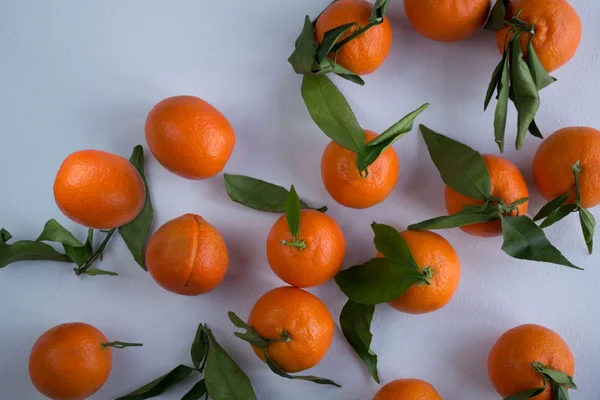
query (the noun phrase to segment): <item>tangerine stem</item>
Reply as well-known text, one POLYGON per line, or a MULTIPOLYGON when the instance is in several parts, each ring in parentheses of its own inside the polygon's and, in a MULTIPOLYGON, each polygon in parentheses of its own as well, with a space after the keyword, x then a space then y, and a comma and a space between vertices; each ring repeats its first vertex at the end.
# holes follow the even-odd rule
POLYGON ((280 241, 280 243, 286 245, 286 246, 295 247, 301 250, 305 249, 307 247, 305 242, 303 240, 297 239, 293 242, 290 242, 283 240, 280 241))
POLYGON ((103 350, 107 347, 112 347, 116 348, 121 349, 128 347, 139 347, 144 345, 141 343, 132 343, 116 341, 112 341, 114 342, 102 343, 101 342, 101 347, 103 350))
POLYGON ((77 276, 84 274, 92 265, 97 259, 102 257, 103 252, 107 245, 109 241, 115 232, 117 228, 114 228, 109 231, 101 244, 89 260, 82 266, 75 270, 77 276))

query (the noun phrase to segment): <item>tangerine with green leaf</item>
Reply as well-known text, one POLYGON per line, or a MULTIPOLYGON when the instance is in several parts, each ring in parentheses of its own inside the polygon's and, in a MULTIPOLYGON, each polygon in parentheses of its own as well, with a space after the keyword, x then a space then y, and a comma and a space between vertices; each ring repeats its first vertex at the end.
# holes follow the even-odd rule
POLYGON ((340 270, 345 256, 346 244, 344 233, 334 219, 324 213, 313 210, 302 210, 299 215, 300 222, 297 238, 293 237, 288 223, 285 216, 280 217, 272 227, 267 238, 266 248, 268 261, 271 268, 277 276, 290 285, 302 288, 320 285, 330 280, 340 270))
MULTIPOLYGON (((392 38, 392 28, 386 16, 382 22, 370 27, 359 35, 343 45, 336 53, 330 56, 338 63, 359 76, 375 72, 383 63, 391 50, 392 38)), ((358 24, 346 32, 339 41, 343 40, 360 29, 369 25, 373 7, 371 2, 364 0, 339 0, 332 3, 318 18, 315 25, 315 33, 318 43, 322 42, 326 32, 343 25, 350 23, 358 24)))
MULTIPOLYGON (((552 72, 564 65, 574 56, 579 46, 582 35, 582 26, 580 17, 567 0, 511 0, 507 5, 505 20, 509 21, 518 14, 518 18, 528 24, 533 26, 534 30, 533 36, 527 33, 520 36, 521 47, 524 55, 528 54, 527 48, 530 40, 539 59, 546 70, 552 72)), ((506 47, 506 43, 513 37, 508 24, 496 33, 497 47, 502 54, 506 47)))
POLYGON ((111 347, 121 348, 142 345, 135 343, 111 342, 96 328, 88 324, 77 322, 58 325, 42 334, 35 343, 31 351, 29 361, 29 374, 32 382, 38 391, 48 398, 55 400, 81 400, 86 399, 95 393, 104 385, 110 374, 112 362, 112 354, 111 347))
POLYGON ((527 390, 545 387, 543 392, 534 397, 537 400, 556 400, 552 393, 552 382, 544 382, 544 376, 535 368, 539 365, 545 368, 560 372, 572 377, 575 369, 573 355, 564 340, 555 332, 542 326, 531 324, 516 327, 504 333, 497 341, 492 348, 488 358, 488 372, 490 380, 496 391, 503 397, 509 397, 527 390))
POLYGON ((442 400, 442 398, 432 385, 422 380, 416 379, 398 379, 387 384, 377 392, 373 399, 374 400, 442 400))
POLYGON ((193 214, 186 214, 163 224, 153 235, 148 244, 146 252, 146 264, 151 275, 158 284, 165 289, 178 294, 192 296, 203 294, 215 289, 223 280, 228 267, 228 253, 226 244, 220 232, 200 216, 193 214))
POLYGON ((57 173, 53 189, 56 203, 62 212, 73 221, 90 228, 97 229, 111 229, 125 225, 135 219, 143 208, 146 195, 146 189, 142 178, 134 166, 126 159, 118 155, 103 151, 95 150, 82 150, 71 154, 64 160, 57 173))
MULTIPOLYGON (((482 156, 489 173, 491 186, 491 196, 501 200, 507 205, 522 199, 528 198, 529 193, 526 182, 518 168, 511 162, 499 156, 488 154, 482 156)), ((486 201, 472 199, 460 193, 446 185, 445 194, 445 202, 447 211, 451 215, 464 210, 464 206, 478 207, 483 205, 486 201)), ((459 227, 465 232, 473 236, 488 237, 492 237, 502 235, 502 230, 501 221, 498 219, 493 221, 478 223, 459 227)), ((516 209, 510 215, 525 215, 528 208, 528 200, 524 203, 517 205, 516 209)))
MULTIPOLYGON (((358 209, 368 208, 381 202, 389 196, 397 183, 400 171, 400 163, 394 147, 389 147, 383 151, 373 164, 368 167, 368 173, 366 177, 360 172, 357 166, 357 154, 333 141, 325 148, 321 162, 321 175, 325 188, 335 201, 347 207, 358 209)), ((371 131, 365 130, 365 138, 367 143, 375 139, 378 135, 371 131)))
POLYGON ((534 157, 532 170, 536 185, 542 196, 547 200, 551 200, 568 192, 572 192, 568 202, 576 202, 576 194, 574 190, 574 175, 572 169, 574 164, 578 162, 581 169, 579 176, 579 186, 581 197, 581 207, 590 208, 600 204, 600 131, 589 127, 567 127, 559 130, 548 137, 541 143, 534 157))
POLYGON ((467 38, 472 35, 484 25, 488 16, 490 8, 490 0, 405 0, 404 5, 406 13, 411 24, 420 34, 429 39, 446 42, 456 42, 467 38))
MULTIPOLYGON (((399 233, 406 243, 419 269, 425 277, 425 281, 411 286, 398 298, 388 303, 396 310, 411 314, 423 314, 439 310, 450 302, 459 285, 461 269, 460 260, 457 253, 447 240, 437 233, 426 231, 403 231, 399 233)), ((382 253, 378 253, 377 257, 383 257, 382 253)))
MULTIPOLYGON (((301 289, 290 287, 281 287, 272 290, 263 295, 256 303, 252 309, 247 323, 263 338, 274 340, 266 346, 266 352, 269 358, 282 370, 289 373, 299 372, 315 366, 324 358, 332 342, 334 330, 334 323, 331 315, 325 304, 314 295, 301 289)), ((252 346, 258 357, 265 361, 265 349, 252 346)))

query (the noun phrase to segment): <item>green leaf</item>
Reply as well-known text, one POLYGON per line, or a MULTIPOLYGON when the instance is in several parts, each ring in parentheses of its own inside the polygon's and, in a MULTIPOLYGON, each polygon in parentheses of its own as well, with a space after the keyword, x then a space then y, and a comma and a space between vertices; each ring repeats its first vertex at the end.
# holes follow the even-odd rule
POLYGON ((513 92, 513 101, 516 107, 518 115, 518 130, 516 142, 516 148, 519 149, 523 146, 526 134, 539 108, 540 100, 536 85, 528 66, 524 59, 519 39, 519 34, 515 34, 512 39, 510 44, 511 58, 510 60, 511 80, 513 92))
POLYGON ((199 369, 207 353, 208 347, 208 340, 206 335, 201 324, 199 324, 195 336, 195 338, 191 346, 191 350, 190 350, 192 362, 196 369, 199 369))
POLYGON ((292 66, 295 72, 299 74, 311 74, 314 62, 315 52, 317 45, 314 38, 313 25, 309 16, 306 15, 302 31, 296 41, 294 50, 288 59, 288 61, 292 66))
POLYGON ((538 92, 556 81, 556 79, 551 76, 544 67, 539 59, 533 46, 532 42, 533 34, 530 38, 528 45, 528 66, 533 79, 536 85, 538 92))
POLYGON ((395 228, 388 225, 380 224, 373 222, 371 226, 375 235, 374 238, 374 243, 376 248, 385 258, 398 264, 408 266, 416 269, 419 268, 406 242, 395 228))
POLYGON ((588 249, 589 254, 592 254, 593 250, 593 240, 596 223, 594 216, 585 208, 581 207, 579 210, 579 216, 584 238, 588 249))
POLYGON ((12 263, 22 261, 32 261, 41 260, 65 262, 73 262, 67 255, 57 252, 53 247, 41 242, 24 240, 15 242, 11 245, 5 243, 12 238, 12 235, 4 229, 0 229, 0 268, 3 268, 12 263))
POLYGON ((370 17, 370 22, 376 24, 383 22, 389 5, 390 0, 376 0, 372 10, 372 13, 370 17))
POLYGON ((247 330, 245 333, 235 332, 234 335, 239 338, 249 343, 255 347, 260 348, 266 347, 270 341, 263 338, 250 326, 241 319, 233 312, 229 312, 228 315, 231 322, 238 328, 247 330))
POLYGON ((514 395, 508 397, 503 400, 525 400, 533 398, 542 393, 546 390, 545 386, 539 388, 527 389, 514 395))
POLYGON ((316 59, 318 63, 325 59, 332 50, 332 49, 338 40, 353 27, 358 26, 358 24, 354 22, 350 22, 352 23, 345 24, 332 29, 324 33, 324 37, 316 51, 316 59))
POLYGON ((506 10, 505 0, 497 0, 485 25, 485 29, 492 31, 497 31, 501 29, 505 26, 506 10))
POLYGON ((577 210, 577 204, 567 204, 560 207, 549 215, 540 225, 540 228, 546 228, 565 218, 570 214, 577 210))
POLYGON ((216 340, 208 327, 204 324, 203 329, 208 339, 209 346, 206 361, 204 376, 208 395, 215 400, 227 399, 244 400, 256 400, 256 396, 250 380, 229 355, 216 340))
POLYGON ((290 192, 286 200, 286 217, 290 231, 295 241, 297 239, 300 227, 300 219, 301 207, 299 198, 293 185, 290 187, 290 192))
MULTIPOLYGON (((281 213, 285 211, 286 200, 289 194, 288 190, 282 187, 261 180, 246 176, 239 175, 225 174, 224 177, 226 190, 231 200, 235 202, 256 210, 268 212, 274 212, 281 213)), ((300 204, 303 209, 315 209, 301 201, 300 204)), ((323 212, 327 212, 327 207, 323 207, 315 210, 323 212)))
POLYGON ((375 305, 365 305, 356 303, 349 299, 342 310, 340 317, 340 325, 345 337, 356 353, 365 364, 371 375, 376 382, 380 384, 377 368, 377 355, 370 350, 372 335, 370 329, 375 309, 375 305))
POLYGON ((84 273, 89 276, 107 275, 112 276, 118 276, 118 273, 117 273, 110 271, 103 270, 96 268, 88 268, 90 269, 86 269, 84 273))
POLYGON ((200 400, 203 395, 204 397, 207 393, 207 390, 204 379, 203 379, 198 382, 183 396, 181 400, 200 400))
POLYGON ((76 265, 81 266, 94 254, 70 232, 54 219, 50 219, 45 225, 43 230, 39 237, 35 240, 39 242, 44 241, 54 242, 62 244, 66 254, 76 265))
POLYGON ((118 398, 117 400, 142 400, 158 396, 163 393, 172 386, 182 382, 189 377, 193 370, 193 369, 185 365, 179 365, 167 374, 160 377, 129 394, 118 398))
POLYGON ((529 127, 529 132, 534 136, 541 139, 544 139, 544 137, 536 123, 535 118, 531 123, 529 127))
POLYGON ((569 400, 568 390, 564 387, 560 385, 555 384, 551 384, 554 397, 554 400, 569 400))
POLYGON ((331 58, 327 57, 322 59, 318 65, 319 71, 313 71, 313 73, 319 75, 323 75, 329 73, 333 73, 354 83, 358 84, 362 86, 365 84, 364 80, 354 73, 341 65, 336 63, 331 59, 331 58))
POLYGON ((481 154, 464 144, 431 130, 423 125, 419 125, 429 151, 431 157, 445 183, 456 191, 472 199, 484 200, 491 195, 491 183, 489 173, 481 154))
POLYGON ((493 96, 493 95, 497 88, 502 76, 504 64, 505 64, 506 54, 505 54, 498 65, 495 68, 493 72, 492 77, 488 86, 484 103, 484 112, 487 108, 493 96))
MULTIPOLYGON (((351 73, 338 72, 334 72, 334 73, 342 78, 359 85, 362 86, 365 84, 364 80, 359 76, 355 74, 351 73)), ((338 71, 342 69, 340 65, 338 63, 334 69, 334 71, 338 71)))
POLYGON ((540 209, 533 219, 533 221, 538 221, 547 217, 553 212, 563 205, 569 198, 572 192, 571 190, 563 195, 557 197, 550 201, 540 209))
POLYGON ((439 217, 431 219, 415 224, 410 225, 407 229, 416 231, 421 230, 425 230, 448 229, 493 221, 499 218, 500 214, 496 207, 494 212, 476 212, 468 210, 461 211, 452 215, 439 217))
POLYGON ((154 213, 149 189, 144 170, 144 158, 143 147, 137 144, 134 149, 129 161, 137 169, 143 180, 146 192, 145 201, 143 208, 136 218, 127 224, 119 227, 119 231, 124 241, 135 260, 139 264, 142 269, 147 270, 145 263, 145 256, 144 247, 150 234, 154 213))
POLYGON ((336 283, 349 299, 360 304, 373 305, 392 301, 398 298, 409 288, 413 285, 424 281, 424 276, 419 270, 409 267, 402 266, 384 258, 374 258, 364 264, 353 267, 338 273, 335 278, 336 283))
POLYGON ((277 366, 268 356, 267 352, 267 348, 265 346, 264 351, 265 359, 267 364, 272 371, 278 375, 285 378, 295 380, 303 380, 311 382, 318 384, 326 385, 330 385, 338 387, 342 386, 331 380, 314 376, 294 376, 287 373, 277 366))
POLYGON ((561 252, 548 241, 542 229, 535 224, 529 217, 523 216, 517 216, 515 217, 502 217, 502 229, 504 240, 502 250, 511 256, 518 259, 537 261, 557 264, 581 270, 582 268, 577 267, 564 257, 561 252))
POLYGON ((355 152, 365 143, 365 134, 363 129, 359 125, 353 112, 345 98, 333 83, 326 76, 316 75, 304 75, 302 85, 302 96, 309 112, 313 120, 326 135, 335 142, 344 147, 355 152))
POLYGON ((559 385, 569 388, 574 389, 578 389, 576 385, 573 380, 573 377, 561 371, 559 371, 546 367, 542 364, 538 362, 531 363, 535 370, 543 375, 546 380, 559 385))
POLYGON ((416 117, 429 107, 429 103, 426 103, 419 108, 406 115, 399 121, 374 139, 360 147, 357 152, 357 167, 364 176, 368 166, 375 162, 382 153, 399 139, 413 129, 413 124, 416 117))
POLYGON ((494 123, 495 140, 498 145, 501 152, 503 152, 504 148, 505 135, 507 118, 510 83, 509 60, 506 52, 503 58, 503 66, 501 76, 498 85, 498 96, 497 105, 495 110, 494 123))

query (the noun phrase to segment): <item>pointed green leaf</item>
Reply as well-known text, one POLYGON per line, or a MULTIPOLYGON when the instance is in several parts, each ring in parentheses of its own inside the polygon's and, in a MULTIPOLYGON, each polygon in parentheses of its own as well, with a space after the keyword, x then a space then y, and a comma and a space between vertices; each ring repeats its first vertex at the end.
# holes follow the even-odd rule
POLYGON ((481 154, 464 144, 431 130, 423 125, 419 125, 429 151, 431 157, 445 183, 456 191, 472 199, 484 200, 491 194, 491 183, 489 173, 481 154))
POLYGON ((145 263, 145 253, 144 248, 150 234, 154 213, 149 189, 144 170, 144 158, 143 147, 137 144, 134 149, 129 161, 136 168, 143 180, 146 193, 144 205, 141 211, 134 220, 125 225, 119 227, 119 231, 126 245, 137 263, 142 269, 147 270, 145 263))
POLYGON ((406 115, 399 121, 374 139, 360 147, 357 152, 357 165, 360 172, 366 171, 367 167, 374 163, 383 152, 403 136, 412 131, 415 118, 430 106, 428 102, 419 108, 406 115))
POLYGON ((296 240, 299 232, 300 226, 300 220, 301 206, 299 198, 293 185, 292 185, 289 193, 286 200, 286 217, 290 231, 295 241, 296 240))
POLYGON ((380 384, 377 368, 377 355, 370 350, 372 338, 372 334, 370 330, 375 309, 375 305, 365 305, 356 303, 349 299, 342 310, 340 317, 340 326, 345 337, 356 353, 366 366, 374 380, 380 384))
POLYGON ((108 271, 96 268, 88 268, 90 269, 86 269, 84 273, 89 276, 107 275, 112 276, 118 276, 118 273, 110 271, 108 271))
POLYGON ((533 398, 542 393, 546 390, 545 386, 531 389, 527 389, 514 395, 508 397, 503 400, 527 400, 533 398))
POLYGON ((510 59, 510 79, 512 84, 513 94, 513 101, 517 110, 518 116, 518 130, 516 142, 516 148, 519 149, 523 146, 526 134, 539 108, 540 100, 537 88, 528 66, 523 57, 518 33, 512 37, 510 45, 511 58, 510 59))
POLYGON ((351 23, 345 24, 332 29, 324 33, 323 39, 318 47, 316 51, 316 59, 319 64, 324 59, 325 59, 332 50, 333 47, 339 39, 351 29, 359 24, 352 22, 351 23))
POLYGON ((274 362, 269 358, 267 353, 267 349, 265 346, 264 353, 266 362, 270 369, 276 374, 280 376, 288 379, 297 380, 303 380, 311 382, 318 384, 326 385, 330 385, 338 387, 342 386, 331 380, 314 376, 294 376, 289 374, 284 371, 274 362))
POLYGON ((384 258, 374 258, 364 264, 356 266, 340 272, 336 275, 335 280, 338 285, 348 298, 357 303, 369 305, 374 305, 392 301, 400 297, 409 288, 413 285, 424 281, 424 276, 420 271, 410 267, 402 266, 384 258))
POLYGON ((332 59, 327 57, 322 59, 318 66, 319 70, 313 73, 319 75, 323 75, 329 73, 333 73, 341 77, 359 85, 362 86, 365 84, 364 80, 359 76, 355 74, 351 71, 339 64, 335 63, 332 59))
POLYGON ((509 94, 510 80, 509 61, 506 52, 503 58, 503 64, 501 76, 498 85, 498 96, 497 105, 495 110, 494 123, 495 140, 498 145, 501 152, 503 152, 504 148, 505 135, 507 118, 509 94))
POLYGON ((554 400, 569 400, 568 390, 564 387, 560 385, 556 384, 551 384, 554 397, 554 400))
POLYGON ((147 399, 158 396, 163 393, 172 386, 182 382, 189 377, 193 370, 193 369, 185 365, 179 365, 168 373, 143 386, 130 394, 120 397, 115 400, 140 400, 147 399))
POLYGON ((93 252, 80 241, 69 231, 54 219, 50 219, 45 225, 43 230, 39 237, 35 240, 39 242, 44 241, 54 242, 62 244, 66 254, 73 262, 79 266, 83 265, 92 256, 93 252))
POLYGON ((563 256, 561 252, 548 241, 542 229, 535 224, 529 217, 523 216, 515 217, 502 217, 502 229, 504 240, 502 250, 511 256, 518 259, 528 260, 558 264, 577 269, 582 269, 573 264, 563 256))
MULTIPOLYGON (((281 213, 285 211, 286 200, 289 194, 288 190, 282 187, 261 180, 246 176, 238 175, 226 174, 224 175, 226 191, 232 201, 253 209, 261 211, 281 213)), ((321 212, 327 212, 327 207, 316 209, 309 206, 301 200, 300 204, 303 209, 314 209, 321 212)))
POLYGON ((577 204, 567 204, 560 207, 549 215, 540 225, 540 228, 544 229, 558 222, 577 210, 577 204))
POLYGON ((365 134, 363 129, 359 125, 353 112, 345 98, 329 78, 319 75, 304 75, 302 85, 302 96, 309 112, 313 120, 326 135, 335 142, 348 149, 355 152, 365 143, 365 134))
POLYGON ((488 86, 484 103, 484 111, 486 110, 493 96, 493 95, 497 88, 499 83, 502 76, 503 70, 505 64, 506 54, 505 54, 498 65, 495 68, 493 72, 492 77, 488 86))
POLYGON ((199 324, 195 336, 195 338, 192 344, 190 352, 192 361, 196 369, 200 368, 202 362, 206 356, 208 344, 208 340, 206 335, 201 324, 199 324))
POLYGON ((373 23, 378 24, 382 22, 386 14, 389 4, 390 0, 376 0, 373 6, 372 13, 370 17, 370 22, 373 23))
POLYGON ((198 382, 183 396, 181 400, 201 400, 202 396, 205 396, 207 393, 207 391, 204 379, 203 379, 198 382))
POLYGON ((574 389, 578 389, 573 380, 573 377, 561 371, 556 370, 546 367, 542 364, 538 362, 535 362, 531 364, 535 370, 543 375, 546 380, 559 385, 569 388, 574 389))
POLYGON ((12 263, 22 261, 28 261, 43 260, 65 262, 73 262, 67 255, 59 253, 52 247, 44 243, 37 241, 22 240, 9 245, 6 242, 12 238, 12 235, 4 229, 0 229, 0 268, 3 268, 12 263))
POLYGON ((542 64, 537 55, 531 40, 533 37, 532 35, 528 44, 528 66, 538 91, 543 89, 556 81, 547 71, 542 64))
POLYGON ((529 132, 534 136, 540 139, 544 139, 544 137, 536 123, 535 118, 531 123, 529 127, 529 132))
POLYGON ((533 219, 533 221, 538 221, 547 217, 553 212, 563 205, 569 198, 572 192, 571 190, 563 195, 557 197, 550 201, 540 209, 533 219))
POLYGON ((506 6, 505 4, 506 0, 497 0, 485 25, 485 29, 492 31, 497 31, 501 29, 505 26, 506 10, 506 6))
POLYGON ((387 259, 401 265, 405 265, 417 269, 418 266, 406 242, 395 228, 388 225, 380 224, 373 222, 371 226, 375 235, 374 238, 375 248, 387 259))
POLYGON ((208 339, 209 346, 206 361, 204 375, 207 391, 209 396, 214 399, 223 399, 256 400, 256 396, 250 380, 229 355, 215 339, 210 329, 205 325, 203 329, 208 339))
POLYGON ((295 49, 288 59, 288 61, 292 66, 294 70, 297 74, 312 74, 312 67, 314 63, 315 52, 317 45, 315 42, 313 28, 313 24, 309 16, 306 16, 302 30, 295 43, 295 49))
POLYGON ((407 229, 416 231, 421 230, 428 230, 447 229, 465 226, 497 220, 500 216, 497 207, 494 212, 476 212, 468 210, 461 211, 452 215, 439 217, 420 222, 420 223, 410 225, 407 229))
POLYGON ((584 238, 588 249, 589 254, 592 254, 593 250, 593 239, 595 230, 596 222, 594 217, 588 210, 584 208, 580 208, 579 213, 580 221, 584 238))
POLYGON ((258 348, 262 348, 268 345, 270 341, 262 338, 253 328, 246 323, 233 312, 229 312, 228 315, 231 322, 238 328, 247 330, 245 333, 235 332, 234 335, 239 338, 245 341, 258 348))

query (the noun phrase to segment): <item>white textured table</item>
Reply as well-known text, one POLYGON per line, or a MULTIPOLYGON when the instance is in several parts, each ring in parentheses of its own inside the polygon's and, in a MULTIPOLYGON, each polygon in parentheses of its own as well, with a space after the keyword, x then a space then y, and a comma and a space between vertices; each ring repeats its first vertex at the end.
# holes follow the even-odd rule
MULTIPOLYGON (((143 128, 147 112, 159 99, 178 94, 194 94, 212 103, 230 119, 239 140, 226 172, 246 174, 287 186, 293 182, 306 200, 330 207, 330 214, 340 222, 349 242, 346 266, 365 261, 374 254, 370 224, 373 220, 403 228, 411 223, 444 213, 443 185, 416 130, 395 145, 402 163, 400 182, 391 196, 383 204, 360 212, 335 205, 320 181, 320 154, 328 141, 311 120, 299 95, 300 79, 286 62, 306 13, 315 16, 330 0, 280 1, 57 1, 1 0, 0 5, 0 205, 0 224, 18 238, 36 238, 48 218, 54 217, 82 237, 86 231, 61 215, 52 196, 53 179, 62 160, 71 152, 88 147, 128 155, 135 144, 145 144, 143 128)), ((35 339, 48 328, 66 321, 83 321, 95 325, 114 340, 143 341, 145 347, 115 351, 112 377, 93 399, 114 399, 189 359, 189 346, 199 321, 208 323, 219 340, 250 376, 260 400, 349 399, 370 400, 377 388, 338 329, 328 356, 309 373, 329 377, 343 384, 342 390, 276 377, 254 355, 248 345, 233 337, 227 311, 232 310, 245 318, 259 295, 283 283, 267 267, 264 239, 277 216, 248 210, 227 200, 221 175, 206 181, 187 181, 168 172, 147 152, 147 172, 156 213, 155 227, 186 212, 199 213, 222 232, 230 249, 231 265, 224 284, 208 295, 184 298, 165 291, 135 264, 121 240, 113 239, 100 266, 117 271, 121 276, 76 278, 68 265, 46 262, 17 263, 0 271, 0 398, 10 400, 41 398, 30 382, 27 371, 28 353, 35 339)), ((600 311, 598 301, 600 282, 600 251, 588 257, 575 217, 547 231, 549 236, 573 262, 587 268, 583 271, 511 259, 500 250, 501 239, 478 239, 456 230, 442 232, 462 257, 463 271, 460 286, 452 302, 443 310, 424 316, 403 315, 382 304, 376 309, 373 348, 379 355, 382 381, 414 376, 432 382, 446 400, 498 400, 486 376, 487 354, 499 334, 522 323, 538 323, 556 330, 569 344, 576 357, 576 381, 581 390, 572 393, 572 399, 595 400, 600 396, 600 311)), ((482 100, 492 70, 499 59, 492 33, 483 32, 457 45, 433 42, 418 36, 406 22, 401 0, 393 0, 389 12, 395 34, 391 55, 380 70, 367 78, 365 88, 336 79, 364 127, 380 131, 426 101, 433 104, 419 120, 484 152, 497 152, 492 133, 493 111, 482 113, 482 100)), ((589 0, 571 0, 583 20, 584 32, 581 47, 572 62, 554 74, 560 81, 543 91, 538 123, 546 135, 564 126, 587 125, 600 128, 599 100, 600 3, 589 0)), ((525 148, 518 153, 509 145, 505 155, 520 167, 531 188, 531 211, 544 204, 532 183, 530 163, 539 141, 529 136, 525 148)), ((325 301, 336 320, 345 299, 333 282, 311 291, 325 301)), ((179 399, 192 384, 191 380, 160 399, 179 399)), ((512 144, 516 117, 511 106, 508 135, 512 144)))

